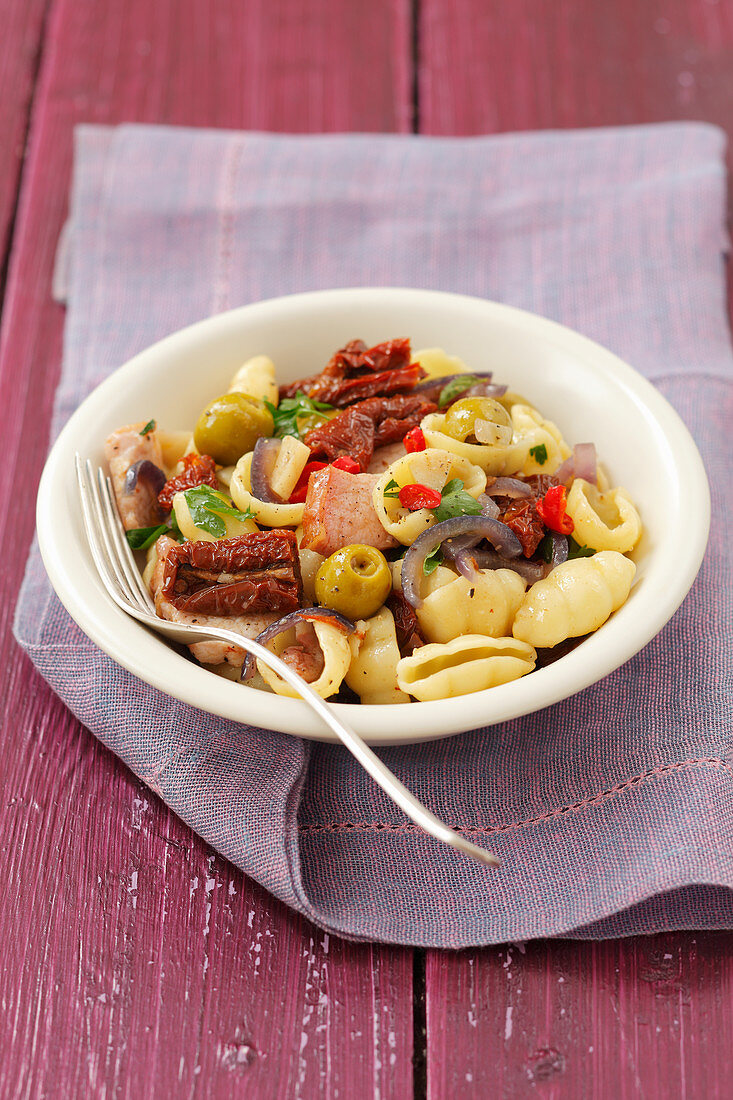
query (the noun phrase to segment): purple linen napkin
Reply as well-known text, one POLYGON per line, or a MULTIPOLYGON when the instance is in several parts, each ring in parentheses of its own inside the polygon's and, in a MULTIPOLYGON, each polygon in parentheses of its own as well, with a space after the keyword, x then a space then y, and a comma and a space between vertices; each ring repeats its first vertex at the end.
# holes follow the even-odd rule
POLYGON ((79 130, 72 207, 72 248, 63 374, 57 397, 54 433, 92 387, 126 359, 170 331, 217 311, 281 293, 350 285, 414 285, 476 294, 539 312, 576 328, 626 358, 657 385, 684 417, 704 455, 713 491, 713 531, 701 574, 681 610, 644 651, 611 676, 566 702, 517 721, 430 744, 383 750, 384 761, 436 813, 497 852, 504 865, 490 873, 421 834, 371 782, 345 751, 211 718, 148 687, 109 661, 72 623, 51 591, 34 549, 17 609, 16 636, 41 673, 83 722, 207 841, 275 894, 329 931, 355 938, 451 948, 561 934, 597 938, 677 928, 733 928, 733 805, 731 775, 731 533, 725 489, 733 465, 732 364, 725 305, 723 136, 704 124, 668 124, 636 128, 463 139, 360 135, 291 137, 131 126, 79 130))

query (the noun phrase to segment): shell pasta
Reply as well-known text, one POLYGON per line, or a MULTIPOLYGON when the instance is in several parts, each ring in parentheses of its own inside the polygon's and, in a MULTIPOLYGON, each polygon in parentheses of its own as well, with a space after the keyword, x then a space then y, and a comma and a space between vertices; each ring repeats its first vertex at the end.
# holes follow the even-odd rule
MULTIPOLYGON (((371 346, 355 339, 337 350, 318 373, 279 385, 276 365, 263 349, 234 372, 226 392, 213 396, 195 424, 160 427, 152 420, 120 428, 107 439, 106 452, 117 501, 131 547, 147 555, 141 567, 159 616, 174 621, 217 624, 269 647, 325 698, 377 706, 439 700, 493 688, 529 674, 593 632, 622 607, 632 590, 636 568, 631 556, 642 535, 642 519, 630 495, 599 470, 593 443, 567 441, 557 423, 489 373, 437 347, 415 352, 402 337, 371 346)), ((212 641, 191 650, 211 670, 281 696, 297 694, 284 680, 235 645, 212 641)))

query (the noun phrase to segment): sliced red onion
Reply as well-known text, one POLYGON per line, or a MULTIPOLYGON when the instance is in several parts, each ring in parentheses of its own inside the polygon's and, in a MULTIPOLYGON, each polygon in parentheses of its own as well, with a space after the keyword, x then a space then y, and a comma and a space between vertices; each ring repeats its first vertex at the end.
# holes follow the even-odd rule
MULTIPOLYGON (((263 645, 282 633, 296 626, 300 622, 322 622, 338 627, 344 634, 352 634, 356 628, 353 622, 338 612, 324 607, 315 606, 309 608, 299 609, 286 615, 264 629, 254 640, 263 645)), ((242 667, 241 680, 246 681, 254 674, 256 658, 251 654, 247 654, 242 667)))
POLYGON ((532 495, 532 489, 527 483, 515 478, 501 477, 497 477, 493 482, 486 490, 486 494, 491 497, 495 497, 520 498, 532 495))
POLYGON ((136 462, 130 466, 126 472, 123 490, 126 494, 134 492, 140 481, 147 483, 156 496, 161 491, 167 480, 164 471, 147 458, 136 462))
MULTIPOLYGON (((486 380, 479 383, 474 383, 473 387, 482 387, 488 385, 492 388, 491 380, 493 372, 466 371, 460 373, 434 378, 430 378, 416 385, 410 392, 414 394, 418 393, 427 399, 437 402, 441 392, 449 384, 459 378, 463 378, 468 374, 486 380)), ((457 400, 467 394, 469 387, 467 389, 459 392, 453 400, 457 400)))
POLYGON ((284 499, 272 490, 270 482, 281 444, 281 439, 262 437, 257 440, 253 453, 250 474, 250 480, 253 496, 259 500, 269 503, 282 504, 284 499))
POLYGON ((569 545, 567 536, 556 532, 551 532, 552 548, 550 565, 553 568, 563 563, 568 559, 569 549, 569 545))
POLYGON ((575 468, 575 478, 581 478, 592 484, 597 484, 597 462, 596 449, 594 443, 581 443, 574 446, 573 453, 575 468))
POLYGON ((479 569, 511 569, 531 584, 544 578, 548 573, 550 567, 541 562, 536 562, 523 557, 508 559, 493 550, 472 550, 472 556, 479 569))
POLYGON ((454 564, 458 573, 472 583, 476 582, 477 574, 477 565, 474 551, 470 549, 461 549, 454 556, 454 564))
POLYGON ((423 603, 419 593, 423 572, 423 566, 427 557, 448 539, 454 539, 460 536, 475 536, 477 542, 485 538, 506 558, 518 557, 522 550, 521 543, 513 531, 503 523, 491 517, 481 515, 455 517, 436 524, 424 531, 408 549, 403 560, 401 573, 403 596, 415 609, 423 603))
POLYGON ((474 435, 479 443, 504 446, 511 442, 513 434, 513 426, 501 425, 489 420, 477 419, 474 424, 474 435))
POLYGON ((573 478, 581 478, 593 484, 597 484, 597 462, 596 449, 594 443, 582 443, 574 446, 572 455, 564 462, 554 475, 559 481, 566 484, 573 478))
POLYGON ((482 514, 494 518, 498 518, 500 514, 500 508, 488 493, 481 493, 477 499, 482 508, 482 514))
POLYGON ((463 397, 474 397, 478 396, 496 398, 503 396, 508 391, 508 386, 504 384, 495 384, 487 381, 475 384, 458 396, 463 397))

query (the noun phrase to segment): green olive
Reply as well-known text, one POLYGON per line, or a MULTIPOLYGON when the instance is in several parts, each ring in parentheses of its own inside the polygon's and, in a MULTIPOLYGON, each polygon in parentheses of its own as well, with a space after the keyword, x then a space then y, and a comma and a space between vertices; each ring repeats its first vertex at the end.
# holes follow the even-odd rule
POLYGON ((315 591, 317 600, 321 605, 339 612, 352 620, 371 617, 379 610, 392 589, 392 574, 384 555, 377 549, 369 545, 353 544, 339 549, 321 564, 315 577, 315 591))
POLYGON ((459 441, 464 442, 475 435, 475 424, 477 420, 488 421, 502 428, 510 428, 512 423, 509 415, 499 402, 491 398, 483 397, 471 397, 460 399, 450 406, 445 417, 445 432, 453 438, 459 441))
POLYGON ((224 466, 234 465, 241 456, 252 450, 260 437, 273 435, 274 425, 272 416, 262 401, 239 392, 222 395, 208 404, 198 419, 194 432, 194 443, 200 453, 209 455, 218 463, 224 466))

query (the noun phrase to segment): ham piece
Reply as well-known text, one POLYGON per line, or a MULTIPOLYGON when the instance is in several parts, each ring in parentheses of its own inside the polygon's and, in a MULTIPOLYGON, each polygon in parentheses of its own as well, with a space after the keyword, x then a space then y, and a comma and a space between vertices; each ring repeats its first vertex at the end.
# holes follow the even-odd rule
POLYGON ((302 523, 303 533, 300 546, 327 557, 343 546, 351 544, 366 544, 382 550, 395 547, 399 544, 383 527, 374 508, 372 498, 374 487, 379 479, 379 475, 367 473, 352 474, 331 466, 310 476, 302 523))
POLYGON ((105 444, 105 454, 120 515, 126 530, 154 526, 162 522, 162 512, 158 503, 157 494, 165 480, 162 451, 157 432, 154 428, 144 436, 140 434, 145 425, 141 420, 139 423, 119 428, 110 435, 105 444), (142 470, 142 476, 133 478, 129 475, 137 465, 143 463, 151 463, 159 472, 158 481, 148 476, 149 467, 142 470))

